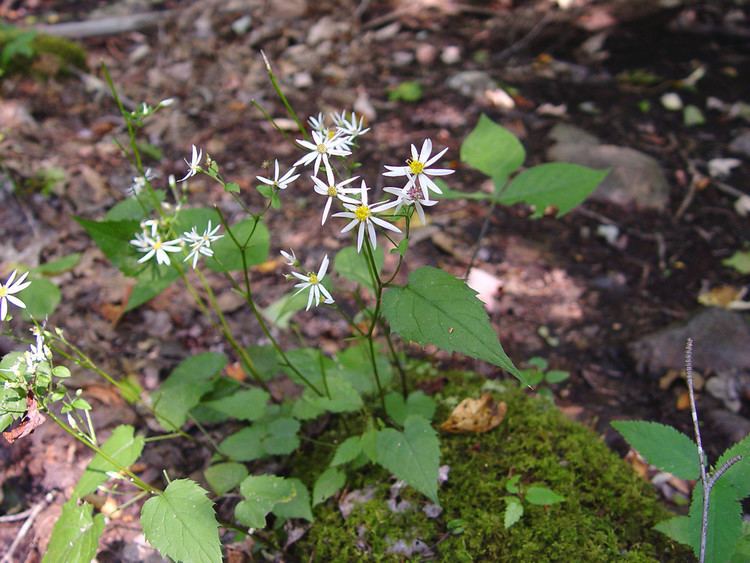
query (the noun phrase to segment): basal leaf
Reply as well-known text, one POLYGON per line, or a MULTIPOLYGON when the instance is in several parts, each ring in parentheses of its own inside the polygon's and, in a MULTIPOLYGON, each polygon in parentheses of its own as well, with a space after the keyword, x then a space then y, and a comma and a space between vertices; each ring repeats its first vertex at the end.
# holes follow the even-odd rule
POLYGON ((644 421, 613 421, 612 425, 626 440, 637 451, 651 464, 680 478, 691 480, 697 479, 700 474, 700 468, 698 460, 697 447, 692 440, 672 427, 657 423, 644 421))
POLYGON ((385 398, 385 405, 387 414, 398 424, 403 425, 406 418, 410 415, 418 415, 429 421, 432 420, 436 407, 435 401, 421 391, 415 391, 410 394, 405 402, 402 393, 398 392, 392 392, 387 394, 385 398))
POLYGON ((266 452, 261 444, 261 440, 265 434, 265 428, 261 425, 257 424, 253 426, 244 428, 228 437, 219 444, 219 451, 232 460, 246 462, 261 458, 265 456, 266 452))
POLYGON ((348 438, 337 447, 333 460, 331 462, 331 466, 337 466, 345 464, 357 458, 362 451, 362 447, 359 436, 353 436, 348 438))
POLYGON ((464 141, 461 146, 460 155, 461 160, 473 168, 480 171, 496 181, 502 181, 523 164, 525 157, 525 149, 515 135, 505 128, 497 124, 485 115, 482 114, 475 128, 464 141))
POLYGON ((342 471, 334 467, 329 467, 319 476, 314 485, 313 490, 313 506, 323 502, 338 492, 344 485, 346 481, 346 474, 342 471))
POLYGON ((363 404, 362 398, 355 388, 338 374, 330 373, 326 378, 326 383, 318 387, 323 390, 327 387, 328 393, 320 396, 311 389, 306 389, 301 398, 297 399, 292 410, 292 414, 299 419, 306 420, 314 418, 325 412, 339 413, 356 411, 362 408, 363 404))
POLYGON ((292 452, 299 447, 299 441, 298 432, 301 424, 294 418, 282 417, 267 423, 256 423, 233 434, 220 443, 219 450, 232 460, 245 462, 273 455, 284 455, 292 452))
POLYGON ((196 483, 188 479, 179 479, 171 482, 162 494, 154 496, 144 503, 141 513, 141 522, 145 537, 163 556, 179 561, 194 563, 216 563, 222 561, 221 546, 218 531, 218 526, 212 504, 206 495, 206 491, 196 483))
POLYGON ((90 563, 96 555, 99 539, 105 527, 104 517, 101 513, 93 517, 93 506, 87 503, 82 503, 79 507, 75 500, 71 499, 63 505, 62 512, 53 529, 49 544, 42 563, 90 563))
POLYGON ((285 519, 297 518, 301 518, 309 521, 313 520, 310 503, 310 496, 307 487, 298 479, 287 479, 295 490, 293 498, 287 501, 278 503, 273 507, 272 511, 277 517, 285 519))
POLYGON ((39 274, 49 276, 55 276, 73 269, 78 263, 82 255, 81 253, 73 253, 38 266, 30 270, 31 273, 39 274))
POLYGON ((294 483, 282 477, 272 475, 249 476, 240 485, 240 491, 244 499, 235 507, 235 515, 238 521, 248 527, 261 529, 266 527, 266 515, 278 504, 292 501, 297 494, 297 490, 294 483))
MULTIPOLYGON (((249 266, 262 263, 267 259, 269 248, 269 233, 263 221, 252 219, 247 219, 230 227, 231 232, 237 240, 244 248, 245 264, 249 266)), ((242 253, 228 233, 224 233, 223 237, 211 246, 215 256, 206 260, 206 265, 215 272, 224 272, 242 270, 243 266, 242 253)))
POLYGON ((424 494, 435 503, 439 503, 437 491, 440 450, 437 434, 427 420, 419 416, 410 416, 405 420, 403 433, 391 428, 379 431, 377 435, 376 452, 377 463, 384 467, 397 477, 424 494))
POLYGON ((142 269, 142 265, 138 264, 135 250, 129 243, 140 229, 139 221, 130 220, 104 221, 98 222, 76 217, 76 221, 82 226, 114 266, 127 275, 131 276, 135 275, 142 269))
POLYGON ((306 292, 296 293, 296 290, 283 296, 261 310, 264 318, 269 322, 284 330, 288 329, 290 321, 294 314, 306 308, 308 297, 306 292))
POLYGON ((239 485, 248 475, 248 470, 243 464, 232 462, 227 462, 210 466, 204 473, 206 480, 211 487, 218 495, 222 495, 230 491, 239 485))
POLYGON ((229 396, 203 403, 205 406, 223 413, 238 420, 242 420, 253 421, 261 419, 266 413, 266 406, 270 396, 266 391, 257 388, 238 391, 229 396))
POLYGON ((524 512, 523 506, 519 500, 515 497, 506 497, 506 507, 504 515, 504 526, 506 530, 511 527, 520 520, 524 512))
POLYGON ((61 300, 61 293, 59 288, 52 282, 46 279, 36 278, 31 280, 31 284, 25 289, 18 293, 17 297, 26 304, 26 308, 21 310, 22 316, 25 320, 29 320, 33 318, 41 321, 54 312, 61 300))
POLYGON ((224 354, 209 352, 205 352, 188 358, 178 365, 152 396, 152 401, 157 419, 164 428, 171 431, 179 429, 186 421, 189 411, 200 402, 200 398, 213 387, 212 379, 221 372, 227 362, 227 358, 224 354))
MULTIPOLYGON (((336 365, 332 372, 339 375, 348 382, 361 394, 372 394, 377 392, 377 386, 373 370, 368 342, 364 339, 360 339, 358 343, 338 353, 335 359, 336 365)), ((379 378, 382 386, 386 387, 393 378, 393 370, 386 354, 378 352, 376 347, 376 364, 379 378)))
POLYGON ((597 170, 571 163, 547 163, 530 168, 521 173, 512 180, 510 184, 501 194, 499 200, 501 204, 510 205, 521 202, 535 207, 532 217, 537 218, 544 216, 546 211, 551 208, 555 209, 553 216, 562 216, 583 202, 598 186, 608 174, 608 170, 597 170))
POLYGON ((433 344, 449 352, 458 352, 493 364, 511 373, 523 381, 521 374, 504 351, 490 322, 482 302, 476 297, 476 293, 462 281, 444 271, 431 267, 423 267, 411 272, 407 286, 386 289, 383 300, 383 312, 393 330, 406 340, 412 340, 424 345, 433 344))
MULTIPOLYGON (((146 217, 154 208, 151 197, 142 192, 137 199, 134 195, 116 203, 105 215, 105 221, 114 221, 131 220, 140 221, 146 217)), ((154 190, 154 191, 159 202, 164 201, 166 194, 164 190, 154 190)))
POLYGON ((544 506, 559 503, 564 501, 566 498, 545 487, 537 486, 531 486, 526 490, 524 499, 531 504, 544 506))
MULTIPOLYGON (((115 461, 121 467, 129 467, 139 458, 144 446, 144 437, 134 435, 134 428, 129 425, 120 425, 114 429, 111 435, 101 446, 102 451, 115 461)), ((84 473, 78 482, 73 492, 73 497, 81 498, 96 491, 98 487, 109 479, 107 472, 112 472, 118 470, 102 456, 97 453, 87 467, 84 473)))
MULTIPOLYGON (((368 266, 368 260, 365 253, 358 253, 355 246, 350 246, 342 249, 337 253, 334 262, 334 270, 341 276, 362 286, 367 288, 372 292, 374 291, 371 277, 368 266)), ((377 247, 373 252, 378 274, 381 271, 384 263, 384 252, 381 247, 377 247)))
POLYGON ((685 545, 691 546, 692 539, 691 538, 691 519, 686 516, 678 516, 660 522, 655 525, 654 528, 674 540, 685 545))

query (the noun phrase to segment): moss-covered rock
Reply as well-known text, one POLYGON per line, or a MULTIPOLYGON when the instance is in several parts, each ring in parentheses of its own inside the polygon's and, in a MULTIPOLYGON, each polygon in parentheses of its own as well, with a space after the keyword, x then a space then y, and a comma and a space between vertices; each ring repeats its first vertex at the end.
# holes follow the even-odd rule
MULTIPOLYGON (((482 435, 441 435, 442 463, 450 467, 449 477, 439 490, 443 511, 438 518, 427 517, 432 507, 426 499, 408 487, 393 495, 393 481, 384 470, 369 465, 349 472, 348 491, 372 487, 373 500, 358 504, 345 520, 333 499, 315 509, 316 520, 306 537, 296 547, 298 555, 318 561, 400 561, 433 558, 443 561, 690 561, 692 554, 651 528, 669 515, 648 486, 590 430, 565 418, 549 401, 526 396, 520 389, 510 386, 494 395, 508 404, 508 414, 499 428, 482 435), (544 507, 524 503, 525 513, 519 522, 506 531, 504 524, 506 484, 511 476, 520 474, 522 487, 531 483, 543 484, 566 498, 562 503, 544 507), (412 506, 401 512, 392 509, 405 507, 403 500, 412 506)), ((458 399, 480 395, 482 380, 456 374, 442 392, 438 417, 445 417, 458 399)), ((294 465, 304 468, 304 477, 309 487, 330 460, 330 455, 318 448, 294 465)), ((338 430, 332 429, 320 439, 337 440, 338 430)))
POLYGON ((0 27, 0 56, 4 73, 9 74, 18 72, 49 76, 53 76, 71 67, 86 69, 86 53, 82 46, 67 39, 28 31, 10 26, 0 27), (12 43, 19 41, 24 43, 24 47, 20 48, 12 43))

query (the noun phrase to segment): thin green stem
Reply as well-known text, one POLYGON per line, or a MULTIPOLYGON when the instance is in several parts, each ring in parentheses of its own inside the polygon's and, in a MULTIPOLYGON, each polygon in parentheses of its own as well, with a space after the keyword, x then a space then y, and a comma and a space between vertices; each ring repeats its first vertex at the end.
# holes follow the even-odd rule
POLYGON ((261 54, 270 80, 275 91, 281 100, 289 116, 294 120, 305 140, 309 140, 309 136, 307 130, 281 89, 272 70, 271 66, 264 52, 261 50, 261 54))
POLYGON ((174 432, 148 437, 144 438, 144 442, 148 443, 150 442, 154 442, 171 439, 179 437, 183 437, 183 433, 179 432, 174 432))

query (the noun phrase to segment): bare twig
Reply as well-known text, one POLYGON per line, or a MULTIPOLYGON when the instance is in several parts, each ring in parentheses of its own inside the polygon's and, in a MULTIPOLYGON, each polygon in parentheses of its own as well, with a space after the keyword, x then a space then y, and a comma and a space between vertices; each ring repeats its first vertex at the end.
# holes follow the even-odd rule
POLYGON ((24 539, 31 528, 35 520, 41 511, 53 500, 54 496, 52 493, 48 493, 43 500, 34 505, 28 512, 28 516, 26 520, 19 530, 15 538, 0 562, 1 563, 13 563, 13 555, 15 551, 24 539))
POLYGON ((111 35, 138 30, 156 25, 163 21, 172 14, 172 11, 153 11, 144 13, 74 22, 68 22, 50 25, 38 25, 33 28, 44 34, 70 38, 83 38, 97 36, 111 35))

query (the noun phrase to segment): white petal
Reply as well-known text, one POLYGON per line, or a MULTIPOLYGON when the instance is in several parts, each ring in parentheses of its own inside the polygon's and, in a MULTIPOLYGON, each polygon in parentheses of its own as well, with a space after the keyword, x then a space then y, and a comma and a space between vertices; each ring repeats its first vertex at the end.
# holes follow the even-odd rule
POLYGON ((309 282, 309 276, 304 275, 296 272, 292 272, 291 275, 304 282, 307 283, 309 282))
POLYGON ((13 270, 6 282, 6 287, 8 287, 12 285, 14 279, 15 279, 17 272, 17 270, 13 270))
POLYGON ((423 171, 423 174, 434 176, 442 176, 449 175, 455 173, 455 169, 436 169, 427 169, 423 171))
POLYGON ((319 281, 322 281, 327 271, 329 263, 329 260, 328 255, 325 255, 317 275, 319 281))
MULTIPOLYGON (((359 220, 355 218, 340 231, 341 233, 345 233, 353 229, 360 222, 359 220)), ((336 214, 333 216, 340 215, 344 215, 342 214, 336 214)))
POLYGON ((2 297, 4 298, 0 298, 0 321, 3 321, 7 315, 7 308, 8 310, 7 302, 6 298, 2 297))
POLYGON ((328 290, 322 285, 320 285, 319 288, 320 292, 326 297, 328 303, 332 303, 335 301, 334 300, 328 290))
POLYGON ((274 177, 277 181, 279 177, 279 166, 278 161, 279 160, 275 159, 274 168, 274 177))
POLYGON ((306 307, 306 311, 310 309, 313 299, 315 286, 311 286, 310 288, 307 305, 306 307))
POLYGON ((360 225, 358 233, 357 242, 357 250, 359 254, 361 251, 363 240, 365 226, 365 222, 361 222, 360 225))
POLYGON ((367 224, 371 245, 372 245, 373 249, 377 247, 377 241, 375 229, 373 225, 373 223, 368 221, 367 224))
POLYGON ((411 144, 411 154, 412 160, 419 160, 419 153, 416 148, 414 144, 411 144))
POLYGON ((332 197, 329 197, 326 203, 323 214, 322 218, 321 225, 324 225, 331 207, 331 206, 333 199, 332 197))
POLYGON ((447 152, 448 148, 448 146, 428 160, 424 162, 425 166, 426 167, 427 167, 439 160, 446 152, 447 152))
POLYGON ((9 302, 19 307, 20 308, 26 308, 26 305, 19 299, 11 295, 7 295, 6 297, 9 302))
POLYGON ((375 217, 369 218, 376 224, 384 229, 399 233, 401 233, 401 230, 390 223, 379 218, 375 217))
POLYGON ((429 138, 424 141, 419 158, 419 162, 425 163, 429 158, 432 151, 432 142, 429 138))

